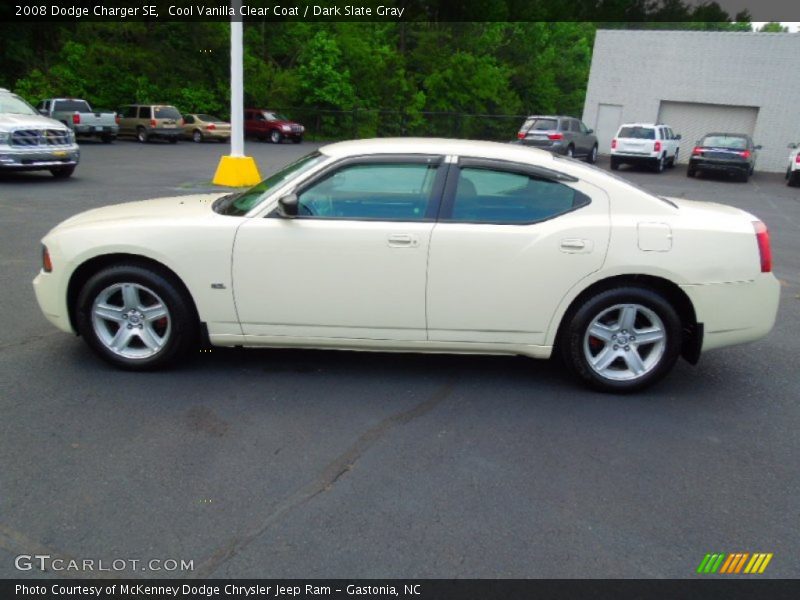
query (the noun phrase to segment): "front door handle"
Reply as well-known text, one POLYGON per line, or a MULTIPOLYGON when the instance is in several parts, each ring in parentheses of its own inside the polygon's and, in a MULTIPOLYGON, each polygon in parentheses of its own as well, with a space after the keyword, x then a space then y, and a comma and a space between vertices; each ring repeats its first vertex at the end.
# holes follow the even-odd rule
POLYGON ((419 245, 418 239, 415 235, 409 234, 391 234, 388 238, 388 245, 391 247, 415 247, 419 245))

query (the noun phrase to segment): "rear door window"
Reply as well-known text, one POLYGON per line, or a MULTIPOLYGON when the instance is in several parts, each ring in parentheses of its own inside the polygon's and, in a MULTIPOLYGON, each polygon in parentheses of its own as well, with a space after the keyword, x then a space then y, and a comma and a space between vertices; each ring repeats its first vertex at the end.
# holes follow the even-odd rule
POLYGON ((589 204, 589 197, 562 183, 521 173, 485 167, 464 167, 459 170, 459 176, 452 207, 452 214, 441 220, 450 221, 489 224, 527 224, 549 219, 589 204))

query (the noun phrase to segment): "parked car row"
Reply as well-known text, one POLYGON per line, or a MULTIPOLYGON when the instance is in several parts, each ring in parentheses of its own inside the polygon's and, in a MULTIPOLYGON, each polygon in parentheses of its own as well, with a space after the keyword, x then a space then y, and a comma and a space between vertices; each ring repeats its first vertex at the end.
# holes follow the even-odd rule
MULTIPOLYGON (((682 136, 676 133, 671 126, 663 123, 637 123, 622 123, 610 144, 610 169, 617 170, 624 164, 650 167, 658 173, 675 166, 679 159, 682 136)), ((598 151, 598 141, 593 131, 577 118, 557 115, 532 115, 526 119, 517 134, 518 143, 547 150, 555 154, 585 159, 589 163, 596 162, 598 151)), ((688 160, 687 177, 694 177, 703 172, 723 173, 734 176, 741 181, 747 182, 755 169, 758 152, 762 147, 755 144, 750 135, 739 133, 712 132, 705 135, 694 146, 688 160)), ((800 185, 800 150, 796 144, 791 144, 792 152, 786 174, 787 184, 791 186, 800 185)))

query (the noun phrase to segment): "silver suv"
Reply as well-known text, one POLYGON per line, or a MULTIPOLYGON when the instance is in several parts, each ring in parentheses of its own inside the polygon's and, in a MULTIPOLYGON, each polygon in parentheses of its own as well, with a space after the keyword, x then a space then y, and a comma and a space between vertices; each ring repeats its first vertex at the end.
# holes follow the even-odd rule
POLYGON ((41 115, 24 99, 0 87, 0 170, 49 170, 56 178, 67 178, 71 176, 79 162, 80 152, 74 133, 62 123, 41 115))
POLYGON ((554 153, 571 157, 581 157, 591 164, 597 160, 598 142, 593 130, 588 128, 578 118, 563 116, 529 116, 524 122, 517 135, 519 143, 547 150, 554 153))

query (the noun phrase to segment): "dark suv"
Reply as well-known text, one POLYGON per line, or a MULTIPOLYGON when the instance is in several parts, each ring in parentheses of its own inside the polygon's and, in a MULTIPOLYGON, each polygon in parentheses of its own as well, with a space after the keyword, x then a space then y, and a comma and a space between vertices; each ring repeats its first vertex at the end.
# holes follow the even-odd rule
POLYGON ((687 173, 687 177, 693 177, 699 172, 711 171, 733 175, 745 183, 753 173, 757 156, 757 151, 761 149, 761 145, 755 145, 751 137, 747 134, 733 133, 708 133, 695 145, 690 158, 687 173))
POLYGON ((593 130, 588 128, 578 118, 563 116, 529 116, 520 129, 517 135, 519 143, 547 150, 557 154, 565 155, 571 157, 583 157, 587 162, 593 163, 597 160, 598 142, 593 130))

